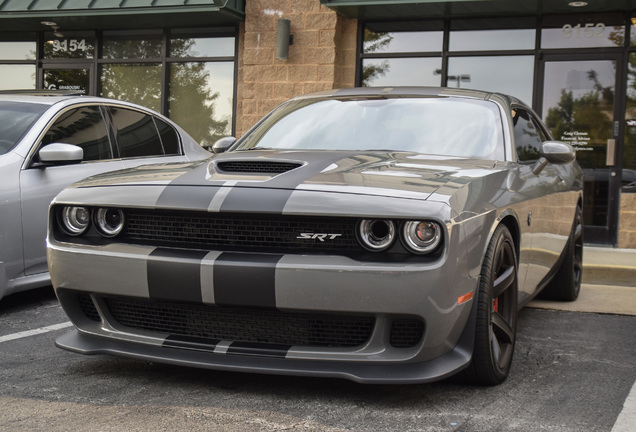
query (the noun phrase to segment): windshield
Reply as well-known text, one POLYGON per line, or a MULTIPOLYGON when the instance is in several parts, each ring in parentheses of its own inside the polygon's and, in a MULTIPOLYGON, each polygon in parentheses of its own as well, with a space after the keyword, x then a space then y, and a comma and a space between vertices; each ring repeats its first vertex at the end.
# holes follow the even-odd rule
POLYGON ((464 99, 436 98, 389 98, 359 99, 330 99, 326 100, 304 99, 293 101, 281 107, 243 139, 237 150, 265 148, 282 149, 337 150, 378 150, 415 152, 429 154, 503 160, 502 122, 496 105, 492 102, 464 99))
POLYGON ((48 105, 40 104, 18 102, 0 101, 0 155, 5 154, 13 148, 26 132, 42 113, 47 110, 48 105))

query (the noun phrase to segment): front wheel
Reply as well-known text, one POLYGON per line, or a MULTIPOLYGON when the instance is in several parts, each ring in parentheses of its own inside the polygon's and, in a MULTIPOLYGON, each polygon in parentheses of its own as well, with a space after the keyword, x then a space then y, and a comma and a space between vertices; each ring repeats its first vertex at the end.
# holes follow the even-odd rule
POLYGON ((541 292, 540 297, 544 299, 563 301, 573 301, 577 299, 579 295, 581 286, 583 270, 583 229, 582 212, 581 208, 577 206, 573 226, 566 246, 564 259, 558 271, 548 286, 541 292))
POLYGON ((516 337, 517 309, 517 292, 518 288, 516 252, 513 239, 506 226, 500 225, 495 231, 487 249, 482 266, 478 298, 475 337, 472 360, 470 366, 462 373, 471 382, 482 385, 498 385, 508 377, 512 361, 516 337))

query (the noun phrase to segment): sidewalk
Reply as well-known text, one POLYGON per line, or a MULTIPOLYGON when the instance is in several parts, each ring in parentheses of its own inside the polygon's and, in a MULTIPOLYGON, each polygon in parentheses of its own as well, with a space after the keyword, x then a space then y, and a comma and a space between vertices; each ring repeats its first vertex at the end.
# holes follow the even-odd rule
POLYGON ((534 299, 527 307, 558 310, 615 314, 636 316, 636 249, 620 249, 585 246, 584 251, 584 262, 583 283, 579 297, 575 302, 559 302, 534 299))

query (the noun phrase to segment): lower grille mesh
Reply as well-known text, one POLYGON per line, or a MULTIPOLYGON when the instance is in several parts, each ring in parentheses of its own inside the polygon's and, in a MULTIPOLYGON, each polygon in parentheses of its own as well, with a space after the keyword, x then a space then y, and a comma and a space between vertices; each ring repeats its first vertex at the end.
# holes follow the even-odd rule
POLYGON ((122 325, 138 329, 179 335, 232 341, 290 345, 312 346, 349 347, 361 345, 369 340, 375 323, 375 318, 371 316, 362 316, 308 313, 293 313, 269 310, 216 307, 199 304, 187 304, 123 298, 104 298, 105 302, 113 318, 122 325))

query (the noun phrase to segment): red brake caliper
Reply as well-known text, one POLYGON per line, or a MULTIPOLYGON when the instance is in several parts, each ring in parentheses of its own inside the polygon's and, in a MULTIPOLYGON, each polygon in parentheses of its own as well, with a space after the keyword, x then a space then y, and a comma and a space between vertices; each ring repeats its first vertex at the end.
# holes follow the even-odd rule
POLYGON ((497 298, 496 297, 493 301, 493 310, 497 312, 499 312, 499 299, 497 298))

